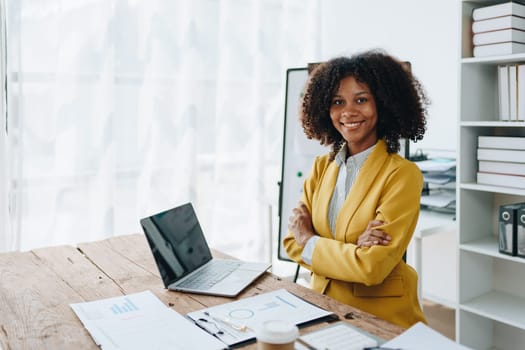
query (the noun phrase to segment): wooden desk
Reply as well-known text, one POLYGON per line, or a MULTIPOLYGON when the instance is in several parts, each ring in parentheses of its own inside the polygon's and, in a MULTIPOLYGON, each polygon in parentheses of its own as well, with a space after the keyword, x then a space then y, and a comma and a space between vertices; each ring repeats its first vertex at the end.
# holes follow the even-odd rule
MULTIPOLYGON (((102 241, 80 244, 77 248, 70 246, 49 247, 26 252, 0 253, 0 349, 99 349, 70 307, 70 303, 88 301, 150 290, 163 302, 182 314, 230 301, 234 299, 167 291, 163 286, 145 238, 142 234, 115 237, 102 241)), ((267 272, 238 297, 243 298, 281 288, 285 288, 299 296, 339 315, 343 321, 345 315, 352 313, 353 317, 348 322, 384 339, 390 339, 400 333, 403 329, 296 284, 282 279, 267 272)), ((315 325, 300 330, 305 333, 322 325, 315 325)), ((256 344, 249 344, 242 349, 256 349, 256 344)))

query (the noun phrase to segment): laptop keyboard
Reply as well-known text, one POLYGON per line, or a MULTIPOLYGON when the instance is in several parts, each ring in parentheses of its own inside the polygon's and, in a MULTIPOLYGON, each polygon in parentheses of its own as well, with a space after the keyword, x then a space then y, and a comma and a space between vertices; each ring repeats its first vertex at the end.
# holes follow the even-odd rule
POLYGON ((178 284, 178 287, 193 289, 197 289, 204 290, 208 289, 229 275, 241 265, 241 262, 233 261, 217 260, 213 260, 197 273, 178 284))

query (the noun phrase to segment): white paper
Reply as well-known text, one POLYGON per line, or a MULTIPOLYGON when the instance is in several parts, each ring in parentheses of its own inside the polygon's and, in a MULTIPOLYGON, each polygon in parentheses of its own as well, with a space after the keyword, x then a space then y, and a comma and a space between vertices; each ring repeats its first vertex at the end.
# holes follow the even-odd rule
POLYGON ((423 349, 428 350, 441 350, 445 349, 450 350, 467 350, 471 349, 455 342, 436 331, 425 325, 424 323, 419 322, 395 338, 383 344, 382 347, 395 348, 406 350, 419 350, 423 349))
POLYGON ((256 331, 264 321, 271 320, 283 320, 297 325, 331 315, 332 313, 307 302, 284 289, 280 289, 275 291, 258 295, 253 297, 246 298, 197 311, 187 315, 194 320, 202 327, 208 329, 211 333, 216 334, 225 343, 231 345, 252 339, 256 337, 256 331), (217 330, 221 330, 223 334, 217 334, 217 330), (241 328, 245 329, 243 331, 239 330, 241 328))
POLYGON ((302 335, 300 338, 311 346, 317 349, 332 350, 342 349, 347 350, 361 350, 366 347, 378 346, 378 341, 360 331, 345 323, 339 323, 302 335))
POLYGON ((433 159, 415 162, 415 164, 419 167, 421 171, 432 171, 434 172, 439 171, 444 172, 450 170, 456 166, 456 162, 455 159, 441 158, 437 158, 433 159))
POLYGON ((202 349, 219 350, 225 348, 225 344, 200 328, 180 314, 166 306, 149 291, 89 302, 72 304, 70 305, 98 345, 104 350, 123 349, 190 350, 198 348, 202 349))
POLYGON ((423 174, 424 180, 425 182, 434 184, 439 185, 444 185, 448 183, 456 181, 455 180, 455 174, 454 176, 447 174, 443 172, 428 172, 423 174))
POLYGON ((440 191, 438 192, 432 192, 428 195, 423 195, 420 200, 420 204, 435 207, 442 208, 446 207, 455 202, 456 198, 455 193, 448 191, 440 191))

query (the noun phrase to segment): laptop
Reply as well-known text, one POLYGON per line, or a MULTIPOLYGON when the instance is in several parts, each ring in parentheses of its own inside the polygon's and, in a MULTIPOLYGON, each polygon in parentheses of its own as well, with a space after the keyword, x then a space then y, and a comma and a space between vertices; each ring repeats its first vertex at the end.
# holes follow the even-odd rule
POLYGON ((213 258, 207 243, 193 207, 191 203, 187 203, 169 210, 158 213, 139 220, 144 232, 165 287, 171 290, 219 296, 234 297, 264 273, 272 265, 267 263, 253 262, 246 262, 239 260, 213 258))

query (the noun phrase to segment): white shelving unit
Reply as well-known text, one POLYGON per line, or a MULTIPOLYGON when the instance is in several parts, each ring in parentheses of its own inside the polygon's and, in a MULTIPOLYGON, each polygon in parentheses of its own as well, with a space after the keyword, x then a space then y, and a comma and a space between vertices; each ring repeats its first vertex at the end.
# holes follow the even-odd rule
POLYGON ((498 119, 497 65, 501 63, 525 62, 525 54, 476 58, 472 57, 471 13, 473 9, 507 1, 472 0, 460 2, 461 22, 460 96, 459 129, 457 220, 458 220, 458 307, 456 314, 456 335, 459 343, 475 349, 525 349, 525 259, 498 253, 497 233, 498 213, 498 205, 525 201, 525 190, 476 184, 477 162, 477 137, 481 135, 494 136, 525 136, 525 122, 503 122, 498 119))

